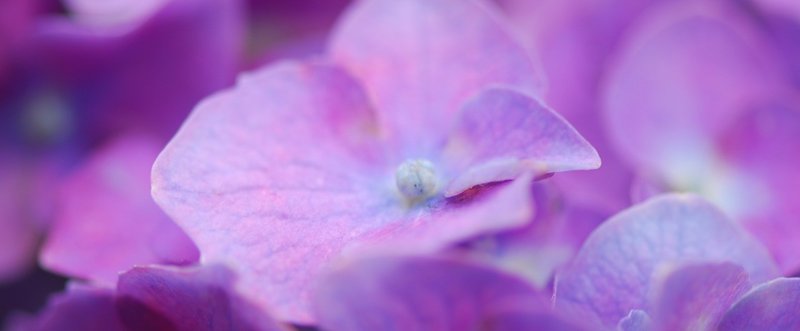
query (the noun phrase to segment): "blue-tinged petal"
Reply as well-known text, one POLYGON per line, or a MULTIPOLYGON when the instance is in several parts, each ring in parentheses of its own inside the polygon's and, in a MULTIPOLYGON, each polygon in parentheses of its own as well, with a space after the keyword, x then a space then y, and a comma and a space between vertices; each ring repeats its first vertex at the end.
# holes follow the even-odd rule
POLYGON ((571 305, 576 305, 592 311, 608 326, 614 326, 633 309, 648 309, 648 296, 654 285, 653 275, 661 268, 672 264, 688 262, 731 262, 741 265, 754 282, 766 281, 777 275, 777 268, 764 248, 737 225, 724 216, 718 209, 706 201, 695 196, 674 194, 659 196, 622 212, 605 222, 591 234, 572 263, 558 274, 556 284, 556 302, 571 305))

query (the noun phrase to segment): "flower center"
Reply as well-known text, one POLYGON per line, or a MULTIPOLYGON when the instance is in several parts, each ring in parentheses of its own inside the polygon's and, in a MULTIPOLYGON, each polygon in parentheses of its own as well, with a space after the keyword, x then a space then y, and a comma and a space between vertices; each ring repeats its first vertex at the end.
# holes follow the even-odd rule
POLYGON ((429 161, 422 159, 412 159, 404 162, 396 169, 395 176, 396 185, 400 193, 411 203, 420 201, 432 196, 437 192, 438 186, 438 179, 433 164, 429 161))

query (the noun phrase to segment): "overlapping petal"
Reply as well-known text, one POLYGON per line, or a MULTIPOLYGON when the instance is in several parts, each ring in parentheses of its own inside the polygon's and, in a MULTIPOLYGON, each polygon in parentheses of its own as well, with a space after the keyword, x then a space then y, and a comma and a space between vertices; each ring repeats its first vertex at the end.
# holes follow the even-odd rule
POLYGON ((78 278, 88 279, 106 284, 114 284, 119 273, 139 264, 161 263, 182 265, 197 262, 199 255, 197 248, 181 229, 160 210, 150 195, 150 169, 161 147, 156 138, 132 135, 119 138, 101 149, 63 183, 57 202, 59 206, 40 255, 41 264, 51 270, 78 278))
POLYGON ((800 305, 800 278, 779 278, 758 286, 744 296, 727 311, 721 321, 718 329, 722 331, 735 330, 794 330, 800 328, 800 317, 797 312, 800 305))
POLYGON ((482 266, 455 260, 433 257, 409 256, 378 256, 348 262, 332 272, 321 283, 315 295, 315 309, 321 328, 332 330, 467 330, 478 329, 501 330, 583 330, 578 322, 569 320, 550 310, 549 301, 522 281, 504 273, 482 266))
MULTIPOLYGON (((491 84, 508 85, 535 96, 541 94, 543 84, 525 50, 511 36, 491 6, 480 1, 440 0, 431 1, 425 0, 396 1, 390 0, 368 0, 350 8, 334 32, 329 49, 331 57, 363 82, 379 113, 379 121, 400 148, 419 145, 426 153, 439 146, 455 122, 462 103, 491 84)), ((404 154, 417 152, 405 149, 404 154)))
POLYGON ((113 289, 93 288, 81 286, 76 286, 63 293, 58 294, 51 298, 47 306, 36 318, 25 325, 29 331, 77 331, 94 330, 123 331, 127 330, 120 320, 114 302, 115 298, 113 289))
POLYGON ((742 266, 753 282, 766 281, 777 275, 777 268, 763 247, 715 207, 704 200, 691 195, 665 195, 654 198, 620 213, 602 224, 588 239, 572 263, 557 276, 556 289, 556 301, 560 304, 578 306, 594 312, 608 326, 616 325, 632 309, 648 308, 647 295, 654 284, 653 275, 661 268, 680 263, 691 262, 732 262, 742 266))
POLYGON ((531 172, 538 176, 561 171, 594 169, 600 166, 600 157, 591 145, 561 117, 535 99, 511 89, 501 88, 490 88, 480 93, 462 108, 459 121, 445 148, 444 162, 455 169, 454 173, 461 174, 450 182, 445 190, 445 196, 452 196, 478 184, 514 179, 524 172, 531 172))
POLYGON ((135 268, 121 275, 118 282, 116 303, 120 318, 129 330, 224 331, 277 331, 286 329, 269 318, 264 311, 258 309, 242 299, 232 287, 233 275, 226 269, 220 266, 185 268, 151 266, 135 268))
POLYGON ((737 265, 729 263, 706 263, 704 264, 692 264, 681 266, 665 274, 659 285, 655 286, 651 305, 652 315, 658 330, 715 330, 723 315, 734 302, 750 288, 748 276, 744 269, 737 265))

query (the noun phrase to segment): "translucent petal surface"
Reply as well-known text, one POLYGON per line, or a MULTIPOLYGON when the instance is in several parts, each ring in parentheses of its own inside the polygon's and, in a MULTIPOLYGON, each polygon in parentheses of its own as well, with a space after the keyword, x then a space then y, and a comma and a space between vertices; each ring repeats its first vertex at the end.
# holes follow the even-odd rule
POLYGON ((635 206, 616 215, 598 227, 586 241, 571 265, 566 268, 557 276, 556 289, 556 302, 585 308, 597 314, 607 326, 613 326, 632 309, 647 308, 647 296, 653 285, 653 275, 658 269, 671 264, 689 261, 704 262, 723 262, 728 261, 742 265, 754 282, 767 280, 777 275, 777 269, 764 248, 712 205, 692 195, 664 195, 635 206))
POLYGON ((482 1, 440 0, 414 0, 404 1, 382 0, 360 1, 348 11, 338 26, 330 43, 329 53, 336 62, 341 64, 365 84, 368 94, 377 107, 381 124, 389 130, 388 134, 400 142, 402 147, 422 146, 426 149, 436 148, 455 121, 460 106, 469 97, 491 84, 511 85, 536 96, 541 90, 541 83, 524 49, 511 38, 490 6, 482 1))

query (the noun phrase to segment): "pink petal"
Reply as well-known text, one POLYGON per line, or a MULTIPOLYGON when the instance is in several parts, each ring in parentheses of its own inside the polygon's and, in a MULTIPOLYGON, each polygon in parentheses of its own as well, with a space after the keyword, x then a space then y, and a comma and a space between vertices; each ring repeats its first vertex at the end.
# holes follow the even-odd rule
POLYGON ((492 88, 482 92, 463 107, 460 120, 451 137, 445 150, 445 162, 450 164, 460 175, 451 181, 445 191, 445 196, 453 196, 473 186, 484 183, 513 179, 525 172, 532 172, 538 176, 561 171, 594 169, 600 167, 600 159, 593 147, 560 116, 534 99, 522 93, 507 88, 492 88))
POLYGON ((233 276, 227 269, 220 267, 187 268, 155 267, 137 267, 121 275, 117 287, 117 304, 120 317, 127 327, 132 330, 151 330, 160 325, 163 329, 192 331, 255 330, 261 331, 286 330, 270 319, 267 315, 240 298, 231 287, 233 276))
POLYGON ((705 263, 685 265, 667 273, 655 290, 652 315, 659 330, 715 330, 723 315, 732 304, 751 287, 747 273, 740 266, 729 263, 705 263))
POLYGON ((645 24, 632 28, 636 32, 623 46, 623 50, 610 71, 605 89, 604 104, 608 132, 619 151, 630 163, 665 173, 675 172, 680 162, 691 162, 693 157, 707 156, 715 138, 726 128, 737 115, 746 109, 747 103, 772 92, 775 88, 775 73, 774 60, 749 28, 748 22, 726 2, 678 2, 664 7, 642 20, 645 24))
POLYGON ((162 145, 144 136, 124 136, 102 148, 64 182, 57 202, 59 207, 40 256, 41 262, 48 269, 72 276, 110 284, 116 282, 117 274, 137 264, 161 263, 172 264, 186 264, 196 262, 199 254, 195 246, 182 230, 175 225, 151 199, 149 180, 151 166, 162 145))
MULTIPOLYGON (((515 315, 533 314, 550 310, 548 300, 519 279, 485 267, 455 260, 430 257, 402 256, 382 256, 347 262, 329 274, 322 280, 314 297, 314 306, 321 328, 328 330, 428 330, 432 331, 488 329, 497 330, 540 330, 537 324, 527 324, 525 328, 510 328, 514 326, 519 327, 525 319, 515 315), (515 320, 502 320, 506 316, 515 320)), ((546 321, 547 313, 527 321, 546 321)))
POLYGON ((666 265, 685 262, 732 262, 742 265, 753 281, 758 282, 777 276, 777 270, 764 248, 734 223, 727 219, 716 207, 693 195, 662 195, 621 212, 598 227, 588 239, 570 266, 561 271, 556 282, 556 301, 561 304, 574 305, 593 311, 608 326, 613 326, 632 309, 646 308, 647 296, 653 285, 652 277, 658 269, 666 265))
POLYGON ((517 44, 501 24, 498 14, 486 3, 475 1, 449 0, 371 0, 358 2, 346 14, 333 35, 329 50, 331 56, 364 83, 370 97, 377 106, 380 124, 389 130, 388 134, 406 148, 414 146, 423 150, 436 148, 455 121, 459 109, 465 100, 490 85, 497 84, 512 86, 534 95, 540 94, 543 85, 524 49, 517 44))
POLYGON ((206 261, 228 262, 241 277, 240 287, 255 301, 281 318, 299 322, 313 322, 308 307, 309 286, 326 266, 344 250, 377 244, 412 247, 427 251, 489 231, 521 225, 531 217, 524 179, 475 198, 476 204, 437 199, 416 208, 407 208, 394 187, 394 174, 380 148, 373 115, 359 86, 340 70, 326 64, 285 62, 244 77, 237 88, 217 95, 202 103, 156 162, 153 173, 153 194, 159 204, 184 227, 200 248, 206 261))
POLYGON ((800 278, 779 278, 758 286, 749 292, 730 308, 722 319, 719 325, 719 330, 723 331, 744 330, 762 330, 766 331, 793 330, 800 329, 800 315, 798 315, 798 307, 800 307, 800 278))

